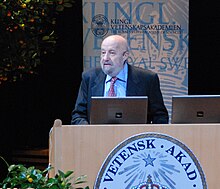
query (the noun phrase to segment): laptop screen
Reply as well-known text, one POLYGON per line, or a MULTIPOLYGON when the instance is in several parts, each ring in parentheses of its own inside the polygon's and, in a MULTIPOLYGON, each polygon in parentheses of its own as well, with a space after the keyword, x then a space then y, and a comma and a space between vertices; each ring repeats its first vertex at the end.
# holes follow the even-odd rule
POLYGON ((130 96, 128 97, 92 97, 91 100, 90 122, 90 124, 143 124, 147 123, 147 117, 148 101, 148 97, 144 96, 130 96))
POLYGON ((184 95, 182 96, 173 96, 172 99, 172 114, 171 123, 220 123, 220 95, 184 95))

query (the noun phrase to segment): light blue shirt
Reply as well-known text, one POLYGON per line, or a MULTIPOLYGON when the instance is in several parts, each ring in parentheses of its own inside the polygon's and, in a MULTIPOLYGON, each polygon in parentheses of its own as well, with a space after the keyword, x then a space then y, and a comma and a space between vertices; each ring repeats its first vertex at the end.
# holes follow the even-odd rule
MULTIPOLYGON (((119 73, 116 77, 118 78, 115 83, 114 85, 114 89, 117 97, 125 97, 126 95, 127 80, 128 74, 128 66, 126 62, 124 67, 119 73)), ((105 87, 104 96, 108 96, 108 92, 110 87, 111 76, 107 75, 106 78, 105 83, 105 87)))

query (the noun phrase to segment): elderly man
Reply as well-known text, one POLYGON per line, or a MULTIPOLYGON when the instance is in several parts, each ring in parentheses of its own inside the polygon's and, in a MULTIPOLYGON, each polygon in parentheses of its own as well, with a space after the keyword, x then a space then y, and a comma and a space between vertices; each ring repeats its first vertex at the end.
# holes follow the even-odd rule
POLYGON ((161 93, 159 79, 157 74, 149 70, 144 69, 129 65, 127 61, 129 54, 129 49, 128 44, 126 39, 119 35, 111 35, 106 38, 102 41, 101 48, 101 60, 100 62, 101 68, 93 68, 87 71, 82 73, 82 79, 77 99, 74 110, 72 112, 72 117, 71 124, 90 124, 89 116, 90 117, 91 96, 116 96, 120 97, 127 96, 148 96, 149 105, 148 108, 148 119, 147 123, 160 124, 164 124, 168 123, 168 113, 163 101, 163 98, 161 93), (112 83, 116 84, 118 88, 111 88, 112 83))

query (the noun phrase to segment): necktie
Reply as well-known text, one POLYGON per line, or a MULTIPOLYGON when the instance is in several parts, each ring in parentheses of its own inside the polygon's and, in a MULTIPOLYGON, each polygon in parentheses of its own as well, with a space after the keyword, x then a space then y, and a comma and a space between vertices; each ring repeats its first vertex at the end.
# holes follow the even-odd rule
POLYGON ((108 94, 108 96, 116 96, 115 90, 114 89, 114 85, 117 79, 117 77, 112 77, 111 79, 110 88, 108 94))

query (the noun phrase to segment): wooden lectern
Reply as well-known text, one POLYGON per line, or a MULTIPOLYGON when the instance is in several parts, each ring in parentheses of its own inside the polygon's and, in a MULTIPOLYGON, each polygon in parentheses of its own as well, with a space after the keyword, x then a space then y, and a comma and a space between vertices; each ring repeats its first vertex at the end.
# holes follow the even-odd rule
POLYGON ((88 176, 87 181, 90 188, 93 188, 94 183, 102 164, 112 149, 127 138, 136 134, 148 132, 155 132, 169 135, 179 140, 191 149, 201 165, 206 177, 208 188, 211 189, 219 188, 220 155, 220 124, 178 124, 156 125, 90 125, 86 126, 62 125, 61 120, 55 120, 53 128, 51 130, 49 140, 49 160, 54 169, 50 176, 53 176, 59 170, 65 171, 70 170, 74 170, 75 176, 84 175, 88 176))

